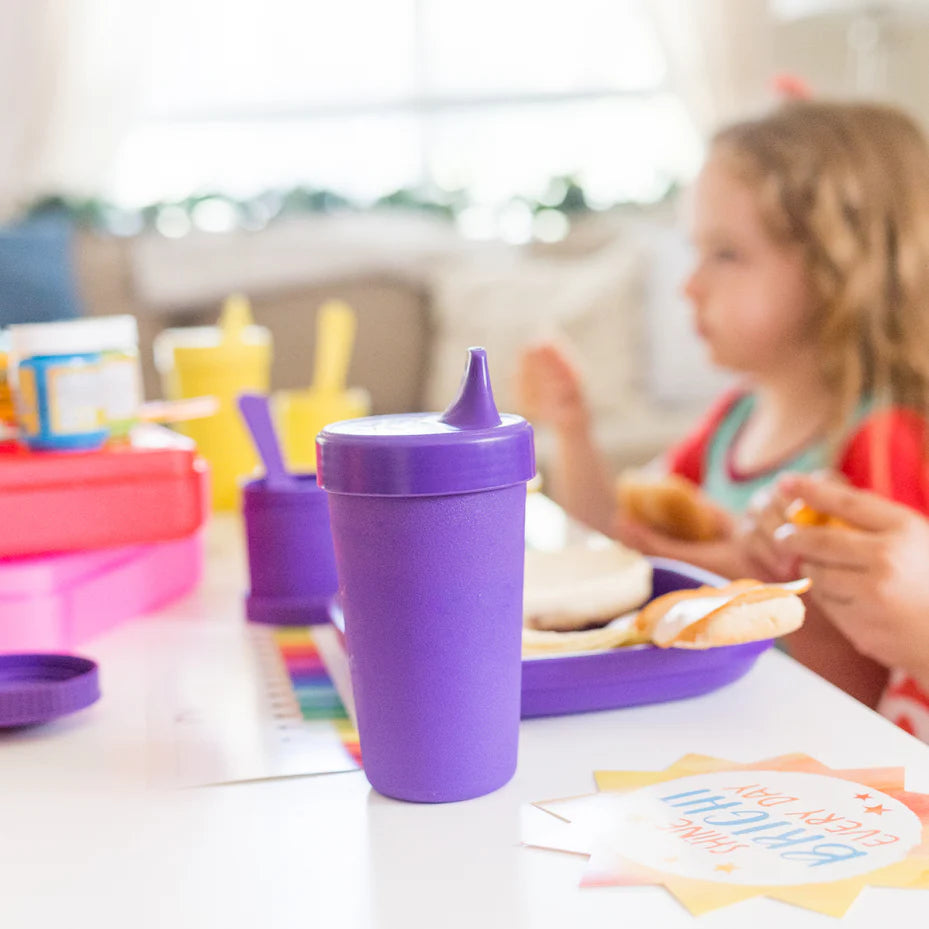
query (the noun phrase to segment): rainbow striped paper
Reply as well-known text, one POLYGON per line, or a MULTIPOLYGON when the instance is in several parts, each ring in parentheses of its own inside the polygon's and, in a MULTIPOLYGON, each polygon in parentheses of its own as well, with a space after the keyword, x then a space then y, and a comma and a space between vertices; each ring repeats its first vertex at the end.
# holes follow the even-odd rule
POLYGON ((362 764, 357 730, 351 720, 326 668, 313 637, 312 626, 275 629, 274 637, 293 689, 303 719, 307 721, 328 720, 333 724, 345 749, 358 766, 362 764))

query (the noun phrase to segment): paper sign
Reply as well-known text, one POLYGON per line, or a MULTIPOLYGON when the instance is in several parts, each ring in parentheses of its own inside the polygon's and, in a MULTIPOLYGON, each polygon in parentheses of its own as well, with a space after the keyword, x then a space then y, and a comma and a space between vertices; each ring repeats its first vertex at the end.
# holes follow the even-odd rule
POLYGON ((564 831, 551 830, 543 843, 528 836, 527 844, 590 855, 581 887, 663 884, 695 915, 750 897, 763 895, 841 917, 866 884, 929 889, 929 795, 904 791, 903 769, 832 770, 806 755, 790 755, 747 765, 691 754, 660 772, 611 771, 595 773, 599 794, 534 804, 566 824, 564 831))

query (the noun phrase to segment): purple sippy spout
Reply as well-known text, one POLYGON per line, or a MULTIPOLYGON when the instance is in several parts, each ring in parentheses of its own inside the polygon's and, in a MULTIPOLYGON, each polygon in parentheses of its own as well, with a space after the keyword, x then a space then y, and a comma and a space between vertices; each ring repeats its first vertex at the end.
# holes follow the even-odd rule
POLYGON ((456 399, 443 413, 439 421, 448 425, 463 429, 484 429, 501 425, 502 421, 495 404, 488 368, 486 350, 481 347, 471 347, 467 364, 456 399))

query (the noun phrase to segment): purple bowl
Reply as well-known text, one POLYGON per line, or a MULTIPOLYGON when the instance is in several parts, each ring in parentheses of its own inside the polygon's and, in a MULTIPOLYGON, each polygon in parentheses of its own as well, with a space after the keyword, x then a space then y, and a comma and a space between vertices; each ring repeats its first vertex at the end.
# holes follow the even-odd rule
MULTIPOLYGON (((522 660, 522 718, 561 715, 670 701, 708 693, 736 680, 748 672, 760 654, 772 646, 773 640, 768 639, 738 645, 699 650, 660 648, 650 645, 631 646, 583 655, 522 660)), ((650 558, 653 568, 653 598, 674 590, 695 588, 703 584, 717 586, 727 583, 725 579, 687 564, 667 559, 650 558)))

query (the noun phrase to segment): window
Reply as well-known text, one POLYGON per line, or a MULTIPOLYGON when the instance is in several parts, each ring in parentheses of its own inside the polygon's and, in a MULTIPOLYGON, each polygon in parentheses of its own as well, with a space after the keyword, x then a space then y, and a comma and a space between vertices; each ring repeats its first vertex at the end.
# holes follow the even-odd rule
POLYGON ((477 204, 499 204, 515 196, 539 197, 553 176, 576 175, 596 204, 659 198, 670 182, 690 176, 700 158, 700 141, 681 103, 667 88, 665 61, 644 2, 631 0, 341 0, 337 3, 300 0, 160 0, 153 14, 147 89, 139 115, 120 152, 111 195, 125 206, 181 197, 206 189, 244 197, 269 189, 305 185, 331 189, 365 202, 401 188, 414 186, 435 196, 461 189, 477 204))

